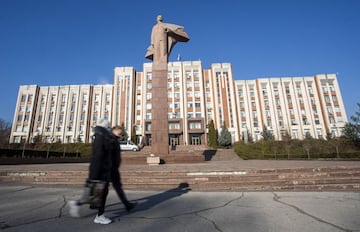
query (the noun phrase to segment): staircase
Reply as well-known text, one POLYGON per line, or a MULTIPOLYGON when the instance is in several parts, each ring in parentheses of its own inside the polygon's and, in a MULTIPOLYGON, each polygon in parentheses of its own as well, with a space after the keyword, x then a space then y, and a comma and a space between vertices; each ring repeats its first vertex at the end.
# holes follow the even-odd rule
MULTIPOLYGON (((332 167, 302 168, 251 169, 240 171, 218 170, 214 171, 194 170, 186 170, 166 169, 162 170, 158 169, 154 170, 126 170, 121 171, 122 179, 124 188, 128 190, 169 190, 178 188, 181 183, 188 184, 189 188, 196 191, 360 191, 360 165, 356 166, 336 166, 332 167)), ((65 185, 82 186, 87 176, 87 170, 53 171, 16 170, 16 165, 13 170, 9 169, 0 171, 0 182, 14 182, 34 184, 65 185)))

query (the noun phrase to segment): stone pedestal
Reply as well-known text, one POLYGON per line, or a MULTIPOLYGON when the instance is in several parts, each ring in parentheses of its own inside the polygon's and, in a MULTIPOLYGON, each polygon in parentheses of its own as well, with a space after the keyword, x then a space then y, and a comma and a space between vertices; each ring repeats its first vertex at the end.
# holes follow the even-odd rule
POLYGON ((151 151, 155 156, 169 155, 168 134, 168 106, 167 75, 167 63, 163 62, 159 63, 154 62, 152 69, 152 108, 151 131, 151 136, 152 140, 151 145, 151 151))
POLYGON ((149 156, 151 157, 147 157, 147 164, 150 165, 159 165, 160 163, 160 157, 156 156, 149 156))

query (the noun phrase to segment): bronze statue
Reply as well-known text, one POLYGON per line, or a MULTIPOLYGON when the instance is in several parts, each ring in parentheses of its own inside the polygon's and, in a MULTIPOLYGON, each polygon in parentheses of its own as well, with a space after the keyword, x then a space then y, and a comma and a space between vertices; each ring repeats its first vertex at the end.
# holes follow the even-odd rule
POLYGON ((157 24, 153 26, 151 36, 151 44, 148 48, 145 57, 153 61, 154 63, 159 62, 168 62, 168 58, 171 51, 174 46, 177 42, 186 42, 189 40, 189 36, 187 34, 184 30, 184 27, 178 25, 166 23, 163 23, 163 19, 160 14, 157 18, 157 24))

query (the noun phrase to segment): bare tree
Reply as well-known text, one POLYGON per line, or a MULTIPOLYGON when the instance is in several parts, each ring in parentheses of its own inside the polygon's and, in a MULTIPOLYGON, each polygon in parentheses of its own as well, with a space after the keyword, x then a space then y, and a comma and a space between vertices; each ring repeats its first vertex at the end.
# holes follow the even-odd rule
POLYGON ((11 124, 2 119, 0 119, 0 144, 1 146, 9 143, 9 141, 11 130, 11 124))

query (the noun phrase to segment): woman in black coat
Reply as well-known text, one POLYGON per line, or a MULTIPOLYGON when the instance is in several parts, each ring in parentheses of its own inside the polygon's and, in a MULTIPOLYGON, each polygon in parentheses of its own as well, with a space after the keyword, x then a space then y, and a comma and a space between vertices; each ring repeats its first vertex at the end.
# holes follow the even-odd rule
MULTIPOLYGON (((104 187, 101 196, 100 207, 98 207, 98 212, 94 220, 95 223, 102 224, 108 224, 112 222, 112 220, 104 216, 104 212, 105 208, 106 200, 108 193, 109 183, 111 179, 112 153, 113 148, 112 143, 114 137, 109 130, 109 124, 108 120, 104 119, 100 119, 97 123, 94 133, 94 140, 92 146, 92 155, 89 168, 89 181, 103 181, 104 187)), ((88 193, 86 191, 82 199, 75 201, 69 201, 70 211, 70 215, 74 217, 79 217, 79 206, 86 203, 89 203, 87 197, 88 193)), ((85 190, 89 191, 87 187, 85 190)))

